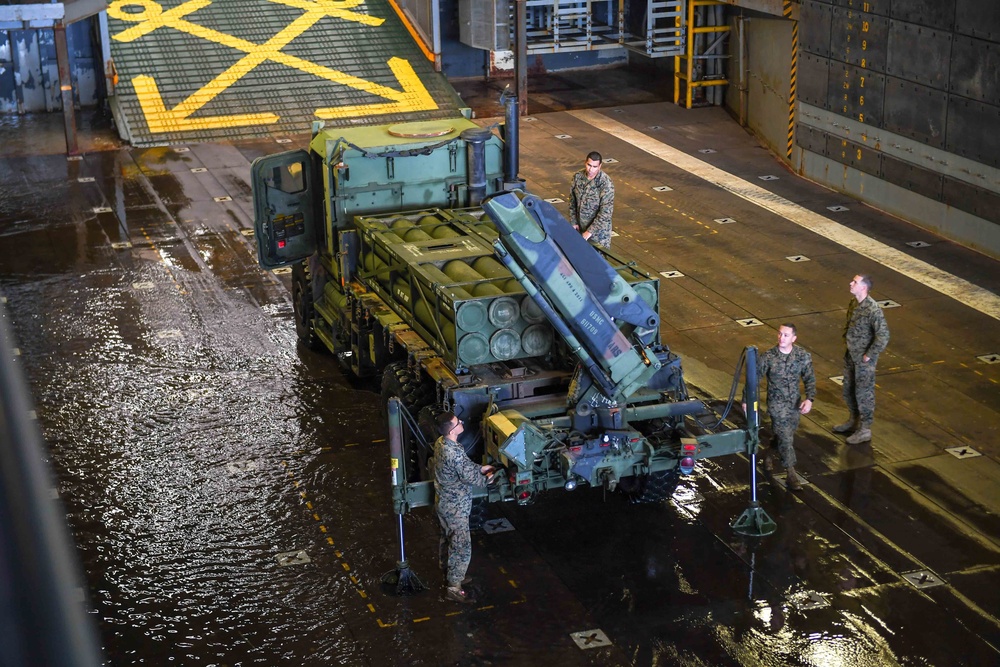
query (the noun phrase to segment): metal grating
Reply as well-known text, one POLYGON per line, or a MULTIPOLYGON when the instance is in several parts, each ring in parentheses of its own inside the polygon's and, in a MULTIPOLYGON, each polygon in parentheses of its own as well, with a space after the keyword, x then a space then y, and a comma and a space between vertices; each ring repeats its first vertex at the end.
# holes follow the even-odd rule
POLYGON ((237 3, 218 0, 176 0, 139 4, 119 0, 108 7, 111 52, 119 78, 113 97, 120 134, 137 145, 226 140, 261 136, 309 133, 313 120, 324 119, 328 126, 352 125, 370 117, 386 123, 454 116, 462 102, 414 41, 387 0, 369 0, 365 3, 315 3, 308 0, 249 0, 237 3))

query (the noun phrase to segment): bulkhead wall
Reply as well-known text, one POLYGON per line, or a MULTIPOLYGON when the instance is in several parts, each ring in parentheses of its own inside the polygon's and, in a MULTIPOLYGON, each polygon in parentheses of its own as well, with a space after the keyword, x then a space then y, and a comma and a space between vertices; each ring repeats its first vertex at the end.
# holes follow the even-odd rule
MULTIPOLYGON (((745 100, 731 90, 727 103, 736 115, 744 113, 748 127, 801 174, 989 254, 1000 257, 1000 131, 1000 22, 1000 3, 977 0, 804 0, 792 4, 791 19, 756 15, 743 25, 744 41, 731 40, 735 66, 744 68, 745 100), (780 104, 764 104, 755 98, 785 99, 792 150, 784 151, 780 104), (766 43, 770 56, 759 53, 766 43), (774 82, 770 91, 762 83, 774 82)), ((734 14, 733 25, 738 34, 739 18, 734 14)))
MULTIPOLYGON (((53 28, 0 29, 0 114, 19 114, 61 111, 62 101, 53 28)), ((66 34, 75 107, 96 107, 105 94, 99 44, 95 37, 95 18, 90 18, 66 25, 66 34)))

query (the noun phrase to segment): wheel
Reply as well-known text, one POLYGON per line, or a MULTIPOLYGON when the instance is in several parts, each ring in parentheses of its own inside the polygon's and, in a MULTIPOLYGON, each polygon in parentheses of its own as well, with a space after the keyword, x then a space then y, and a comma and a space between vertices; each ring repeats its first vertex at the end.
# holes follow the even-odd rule
POLYGON ((473 498, 469 521, 470 527, 470 531, 482 531, 488 518, 489 500, 485 497, 477 497, 473 498))
POLYGON ((635 504, 655 503, 670 498, 677 486, 680 476, 679 467, 668 470, 658 471, 644 475, 622 478, 619 487, 627 497, 630 503, 635 504))
POLYGON ((314 304, 314 278, 313 273, 307 260, 293 265, 292 272, 292 284, 294 316, 297 336, 300 342, 310 350, 319 351, 324 350, 325 346, 316 333, 314 319, 316 315, 314 304))
POLYGON ((417 416, 418 427, 426 440, 431 445, 428 449, 414 452, 415 459, 414 463, 419 471, 419 479, 431 479, 431 472, 429 468, 430 460, 433 455, 433 444, 438 437, 436 418, 440 410, 433 404, 429 404, 422 407, 417 416))
POLYGON ((382 407, 384 412, 389 398, 397 396, 415 419, 422 408, 432 403, 434 399, 434 392, 433 385, 429 382, 421 381, 417 372, 409 368, 406 361, 389 363, 383 371, 381 385, 382 407))

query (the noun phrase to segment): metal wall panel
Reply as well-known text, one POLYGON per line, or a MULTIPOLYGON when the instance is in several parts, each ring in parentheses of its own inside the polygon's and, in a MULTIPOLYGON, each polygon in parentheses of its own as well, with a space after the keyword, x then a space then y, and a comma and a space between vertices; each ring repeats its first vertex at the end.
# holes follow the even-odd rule
MULTIPOLYGON (((799 67, 799 98, 803 104, 825 109, 831 115, 819 114, 814 125, 796 124, 795 140, 805 159, 818 160, 815 155, 852 168, 853 179, 861 172, 950 207, 949 216, 959 211, 1000 224, 1000 191, 982 175, 1000 167, 1000 0, 802 0, 799 67), (822 96, 822 82, 826 81, 826 98, 822 96)), ((828 165, 827 181, 839 182, 840 173, 828 165)))
POLYGON ((993 43, 956 34, 954 38, 951 65, 950 84, 949 88, 950 92, 983 102, 1000 104, 1000 44, 993 43))
POLYGON ((399 0, 397 3, 404 11, 415 25, 418 31, 429 43, 427 44, 436 55, 440 55, 441 47, 441 38, 437 18, 440 12, 437 0, 399 0))
POLYGON ((883 154, 882 165, 882 178, 886 181, 904 188, 910 191, 938 201, 942 200, 942 186, 943 178, 941 174, 930 171, 908 162, 883 154))
POLYGON ((834 112, 851 118, 860 122, 882 128, 884 115, 883 103, 886 83, 886 77, 875 72, 831 61, 829 80, 829 95, 826 108, 834 112))
POLYGON ((791 43, 792 25, 790 21, 775 19, 752 20, 747 27, 746 40, 748 71, 748 83, 752 91, 747 100, 747 118, 753 118, 758 135, 770 149, 782 154, 787 150, 789 123, 788 93, 790 89, 789 50, 791 43))
POLYGON ((80 20, 67 26, 67 43, 70 59, 71 76, 73 83, 74 104, 84 107, 92 107, 98 104, 104 88, 104 75, 102 67, 102 55, 93 33, 93 23, 95 19, 80 20))
POLYGON ((510 9, 506 1, 496 0, 469 0, 459 3, 460 42, 475 48, 493 51, 500 50, 507 50, 511 48, 509 18, 510 9))
POLYGON ((828 98, 830 61, 824 57, 805 53, 800 55, 798 62, 797 93, 799 99, 815 106, 826 107, 828 98))
POLYGON ((1000 107, 982 103, 951 95, 947 111, 947 151, 996 167, 1000 167, 1000 107))
POLYGON ((801 123, 797 123, 795 130, 795 141, 797 145, 806 150, 825 156, 828 154, 827 143, 829 134, 823 131, 801 123))
POLYGON ((948 205, 970 213, 984 219, 1000 224, 1000 195, 945 176, 943 186, 943 202, 948 205))
POLYGON ((40 54, 42 50, 39 44, 39 34, 41 30, 31 29, 27 30, 13 30, 8 33, 12 49, 12 58, 15 75, 15 96, 18 113, 42 112, 49 109, 47 102, 49 98, 46 91, 49 86, 40 54))
POLYGON ((0 113, 7 114, 17 112, 18 108, 14 70, 11 62, 0 60, 0 113))
POLYGON ((827 145, 827 156, 834 161, 847 165, 866 173, 877 176, 881 175, 881 161, 882 153, 866 145, 861 144, 828 134, 827 145))
POLYGON ((804 0, 800 11, 799 32, 799 41, 801 50, 826 57, 830 56, 831 20, 833 8, 828 4, 820 4, 823 0, 804 0))
POLYGON ((1000 3, 996 0, 957 0, 955 27, 955 32, 996 42, 1000 42, 1000 3))
POLYGON ((937 148, 945 148, 944 137, 948 99, 947 93, 914 83, 888 77, 885 84, 884 111, 882 127, 889 130, 937 148))
POLYGON ((891 18, 926 26, 948 32, 952 31, 954 24, 956 0, 893 0, 891 7, 891 18))
POLYGON ((889 22, 887 18, 850 9, 834 8, 831 21, 831 42, 830 55, 831 59, 840 60, 861 67, 885 73, 889 22))
POLYGON ((949 76, 952 41, 952 33, 940 31, 899 21, 891 20, 889 26, 887 74, 926 85, 941 90, 947 90, 949 76))
MULTIPOLYGON (((34 28, 25 30, 0 30, 0 113, 30 113, 62 110, 62 101, 53 30, 49 28, 34 28)), ((92 32, 92 18, 67 25, 66 33, 74 103, 86 107, 97 105, 103 85, 103 72, 101 68, 101 55, 95 47, 92 32)))
POLYGON ((870 13, 886 17, 890 16, 891 4, 899 3, 902 0, 833 0, 833 5, 858 12, 863 12, 870 13))

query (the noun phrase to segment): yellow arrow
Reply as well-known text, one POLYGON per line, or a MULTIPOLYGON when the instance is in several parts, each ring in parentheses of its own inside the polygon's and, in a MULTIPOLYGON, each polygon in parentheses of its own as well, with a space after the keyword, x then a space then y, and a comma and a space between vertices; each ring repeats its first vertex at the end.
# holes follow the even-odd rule
POLYGON ((131 80, 151 133, 176 132, 240 126, 270 124, 279 121, 279 116, 269 113, 189 118, 190 114, 200 108, 204 102, 192 104, 192 99, 207 95, 211 100, 218 92, 205 92, 208 87, 203 88, 173 109, 167 109, 154 79, 148 76, 140 75, 131 80))
MULTIPOLYGON (((235 83, 268 56, 262 53, 245 58, 191 95, 172 109, 167 109, 154 78, 143 75, 136 76, 132 82, 151 133, 177 132, 276 123, 280 117, 271 113, 247 114, 190 118, 193 114, 235 83)), ((348 106, 320 108, 315 111, 315 117, 326 120, 364 115, 378 115, 431 110, 439 108, 407 60, 392 57, 387 63, 402 88, 397 90, 325 68, 320 72, 314 68, 313 73, 329 80, 391 100, 390 102, 348 106)), ((271 53, 271 59, 285 60, 283 53, 277 58, 271 53)))
POLYGON ((394 57, 387 63, 403 89, 399 91, 366 82, 369 86, 362 86, 355 83, 347 84, 392 100, 390 103, 320 108, 315 111, 316 117, 326 120, 363 115, 380 115, 394 113, 422 111, 437 109, 437 105, 408 61, 394 57))
POLYGON ((384 19, 349 12, 363 0, 271 0, 306 10, 266 42, 260 45, 189 22, 183 17, 211 4, 211 0, 190 0, 165 12, 155 0, 124 0, 113 4, 109 11, 115 18, 140 24, 115 36, 116 41, 133 41, 156 29, 168 27, 245 52, 244 56, 172 109, 167 109, 154 78, 144 75, 135 76, 132 82, 151 133, 173 132, 274 123, 281 117, 269 113, 191 118, 203 107, 267 60, 385 99, 390 102, 316 109, 316 118, 327 119, 431 110, 439 108, 410 64, 402 58, 391 58, 387 63, 402 88, 397 90, 284 53, 283 49, 325 16, 379 26, 384 19), (133 13, 124 12, 125 5, 131 7, 133 13))

